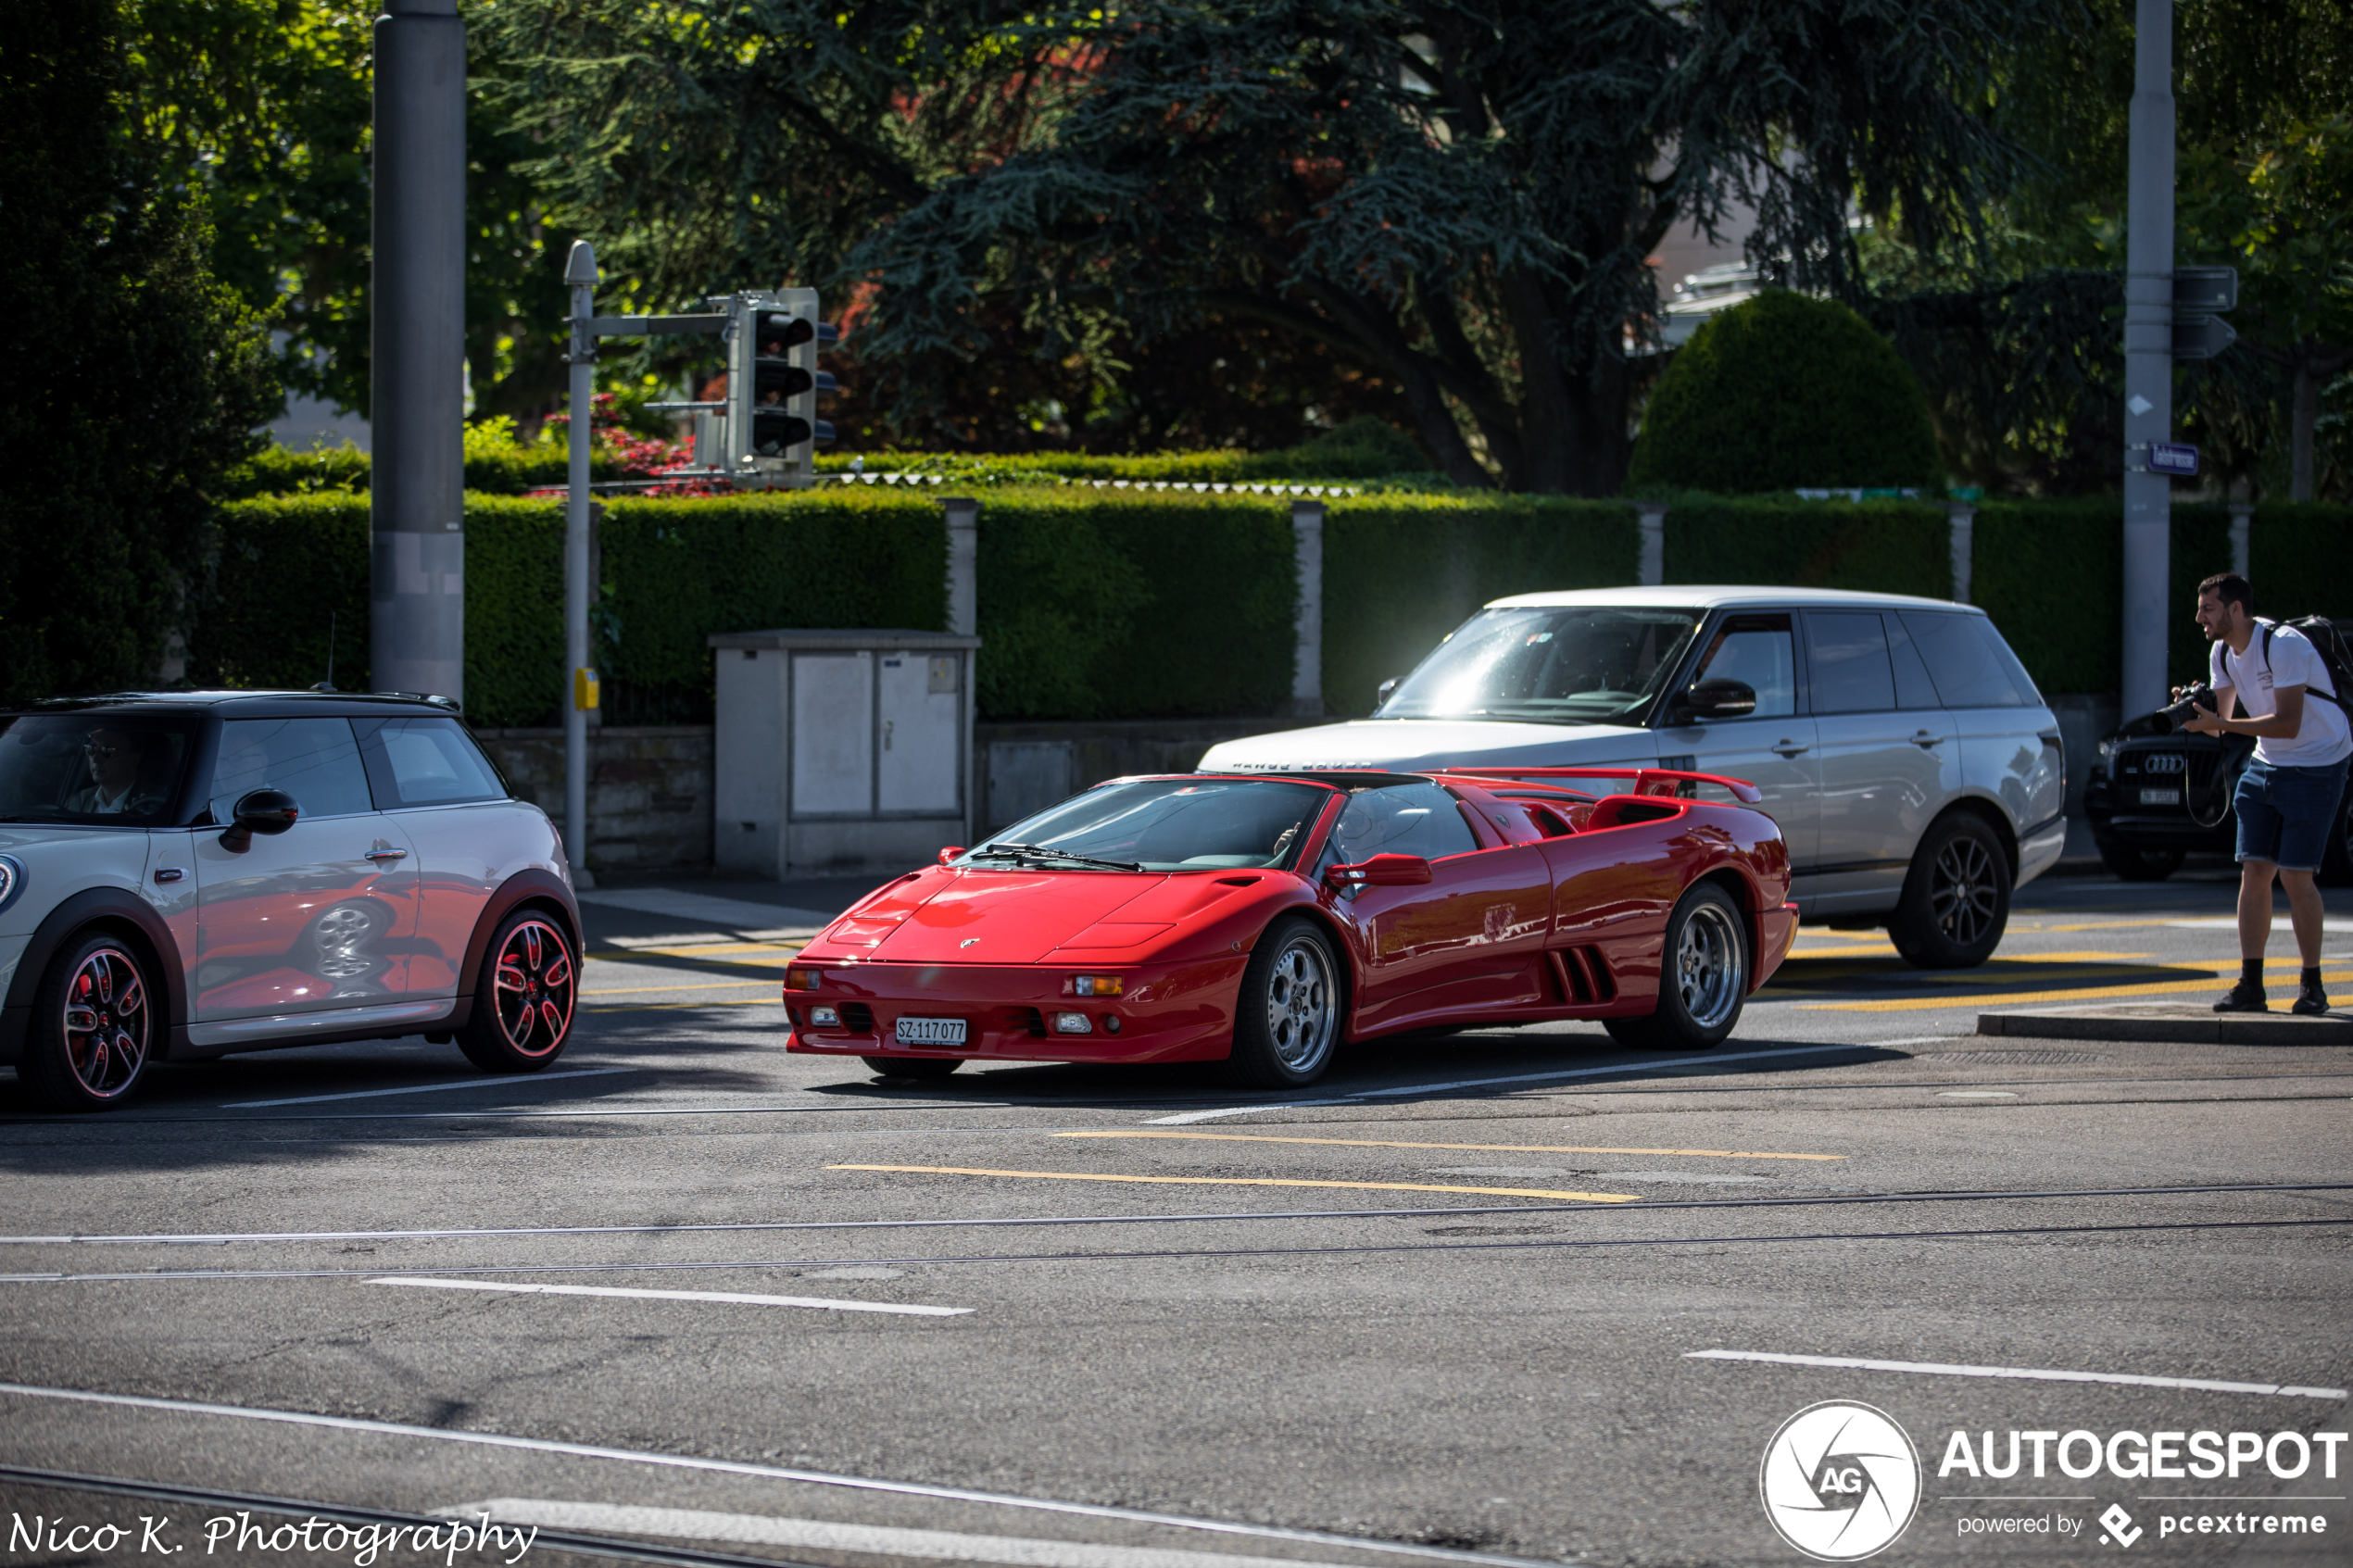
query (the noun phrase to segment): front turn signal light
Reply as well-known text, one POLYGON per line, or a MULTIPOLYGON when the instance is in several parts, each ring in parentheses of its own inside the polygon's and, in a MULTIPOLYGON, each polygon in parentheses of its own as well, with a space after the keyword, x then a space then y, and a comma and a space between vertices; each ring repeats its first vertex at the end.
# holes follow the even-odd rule
POLYGON ((812 991, 820 987, 823 976, 820 969, 807 967, 792 966, 786 969, 783 988, 787 991, 812 991))
POLYGON ((1124 978, 1116 975, 1077 975, 1073 978, 1073 994, 1081 997, 1116 997, 1124 994, 1124 978))

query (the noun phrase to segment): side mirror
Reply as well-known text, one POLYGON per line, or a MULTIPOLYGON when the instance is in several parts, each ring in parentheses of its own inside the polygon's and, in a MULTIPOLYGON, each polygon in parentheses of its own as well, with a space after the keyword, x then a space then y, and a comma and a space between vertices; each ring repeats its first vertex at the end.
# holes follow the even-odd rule
POLYGON ((1375 710, 1385 705, 1400 683, 1401 677, 1391 677, 1380 683, 1377 689, 1375 710))
POLYGON ((1384 852, 1358 864, 1332 866, 1325 872, 1324 881, 1337 890, 1366 886, 1427 885, 1434 877, 1429 862, 1424 857, 1384 852))
POLYGON ((1757 696, 1753 687, 1735 680, 1718 678, 1697 682, 1684 693, 1674 718, 1685 721, 1749 717, 1754 712, 1757 696))
POLYGON ((965 847, 943 847, 937 853, 937 863, 944 865, 949 863, 965 852, 965 847))
POLYGON ((233 852, 241 853, 249 847, 253 834, 273 835, 283 834, 296 823, 300 808, 291 796, 277 790, 265 788, 248 793, 235 803, 233 812, 233 825, 221 834, 220 844, 233 852))

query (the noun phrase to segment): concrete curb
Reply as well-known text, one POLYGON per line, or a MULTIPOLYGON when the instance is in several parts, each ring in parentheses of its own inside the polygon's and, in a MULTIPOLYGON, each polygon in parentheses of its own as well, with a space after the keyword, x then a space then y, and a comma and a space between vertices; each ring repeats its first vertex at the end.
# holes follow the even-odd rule
POLYGON ((2285 1012, 2216 1014, 2205 1004, 2165 1002, 1982 1013, 1977 1022, 1978 1035, 2059 1039, 2241 1045, 2353 1046, 2353 1015, 2339 1010, 2318 1016, 2300 1016, 2285 1012))

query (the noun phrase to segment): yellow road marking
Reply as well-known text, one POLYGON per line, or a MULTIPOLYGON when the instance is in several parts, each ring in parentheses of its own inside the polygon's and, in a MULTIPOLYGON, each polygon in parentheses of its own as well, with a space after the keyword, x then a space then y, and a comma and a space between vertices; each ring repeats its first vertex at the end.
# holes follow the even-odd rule
POLYGON ((1602 1203, 1640 1202, 1640 1195, 1607 1194, 1536 1189, 1277 1178, 1233 1178, 1070 1173, 1035 1171, 871 1164, 835 1164, 824 1168, 835 1170, 1163 1185, 1239 1185, 1426 1192, 1490 1196, 1511 1196, 1602 1203))
POLYGON ((583 997, 696 990, 710 990, 755 986, 771 987, 776 985, 776 982, 765 979, 754 981, 711 981, 698 984, 611 988, 585 990, 580 993, 583 997))
POLYGON ((1531 1146, 1369 1140, 1165 1131, 1103 1130, 1066 1132, 1051 1135, 1070 1138, 1138 1138, 1238 1141, 1347 1147, 1442 1149, 1515 1152, 1608 1154, 1839 1161, 1849 1157, 1831 1154, 1766 1153, 1704 1149, 1577 1146, 1531 1146))
MULTIPOLYGON (((1798 1004, 1806 1010, 1863 1010, 1877 1011, 1919 1010, 1955 1006, 1986 1007, 2052 1001, 2094 1000, 2207 990, 2235 970, 2233 965, 2206 979, 2154 985, 2108 986, 2016 993, 1953 993, 1931 997, 1833 1003, 1798 1004)), ((2353 971, 2324 974, 2323 984, 2337 984, 2353 981, 2353 971)))

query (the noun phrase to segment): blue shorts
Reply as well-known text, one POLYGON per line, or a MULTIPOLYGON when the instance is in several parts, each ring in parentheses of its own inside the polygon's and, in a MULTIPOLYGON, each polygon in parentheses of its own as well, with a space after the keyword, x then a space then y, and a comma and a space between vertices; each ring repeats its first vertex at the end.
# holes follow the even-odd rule
POLYGON ((2349 759, 2315 767, 2280 766, 2251 760, 2237 784, 2233 801, 2236 817, 2236 859, 2268 861, 2284 870, 2319 871, 2330 834, 2337 827, 2339 804, 2347 776, 2349 759))

